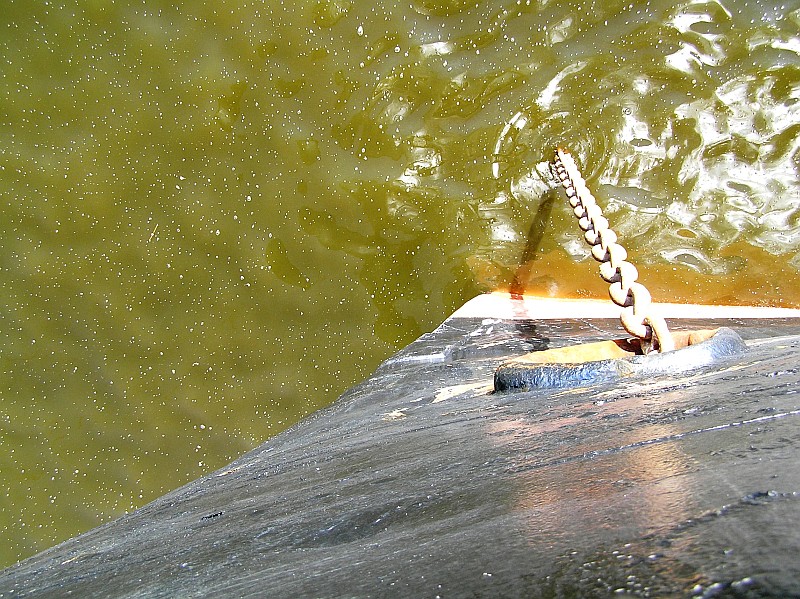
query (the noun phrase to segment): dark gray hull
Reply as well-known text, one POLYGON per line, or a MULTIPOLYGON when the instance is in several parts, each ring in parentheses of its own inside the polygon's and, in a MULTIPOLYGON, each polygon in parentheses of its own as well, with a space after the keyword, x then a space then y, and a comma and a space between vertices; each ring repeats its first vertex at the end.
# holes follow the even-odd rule
POLYGON ((219 471, 183 487, 126 516, 37 555, 0 574, 0 597, 219 597, 602 597, 622 592, 640 596, 800 597, 800 318, 670 320, 674 328, 729 326, 750 346, 745 354, 685 373, 572 388, 491 394, 493 370, 505 359, 532 350, 621 336, 614 318, 538 319, 528 310, 500 319, 478 311, 461 312, 384 363, 371 378, 347 392, 336 402, 219 471))

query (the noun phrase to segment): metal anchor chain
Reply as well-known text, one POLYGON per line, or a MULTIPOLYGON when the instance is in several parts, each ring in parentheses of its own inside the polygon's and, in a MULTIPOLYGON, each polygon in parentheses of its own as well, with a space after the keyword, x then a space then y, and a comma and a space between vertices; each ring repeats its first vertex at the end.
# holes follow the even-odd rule
POLYGON ((643 353, 671 351, 676 347, 664 319, 655 313, 649 291, 637 281, 638 271, 634 265, 626 261, 627 252, 617 241, 617 235, 610 228, 608 223, 569 152, 558 147, 553 166, 554 172, 564 189, 587 242, 592 246, 592 255, 600 264, 600 276, 610 284, 609 294, 614 303, 622 307, 621 322, 626 331, 639 339, 643 353))

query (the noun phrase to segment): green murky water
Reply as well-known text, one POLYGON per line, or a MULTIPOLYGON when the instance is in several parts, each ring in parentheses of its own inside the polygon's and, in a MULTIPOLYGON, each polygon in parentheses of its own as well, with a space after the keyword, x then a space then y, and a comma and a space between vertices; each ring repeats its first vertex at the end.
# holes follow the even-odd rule
MULTIPOLYGON (((121 514, 231 459, 337 397, 393 351, 427 331, 479 290, 508 284, 525 251, 528 229, 549 187, 541 165, 557 143, 573 149, 589 180, 608 200, 608 214, 635 259, 726 280, 754 271, 792 279, 800 268, 800 2, 464 2, 460 0, 415 0, 402 4, 329 0, 299 2, 83 0, 66 9, 49 3, 7 0, 0 22, 0 188, 3 200, 0 263, 0 471, 6 491, 0 510, 5 565, 121 514)), ((534 273, 569 291, 593 275, 565 208, 558 203, 535 252, 563 257, 576 267, 534 273)))

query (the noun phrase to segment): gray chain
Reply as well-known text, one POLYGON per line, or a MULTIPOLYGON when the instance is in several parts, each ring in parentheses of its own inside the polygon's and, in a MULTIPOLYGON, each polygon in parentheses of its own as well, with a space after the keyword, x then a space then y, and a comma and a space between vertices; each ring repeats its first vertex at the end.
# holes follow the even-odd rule
POLYGON ((626 331, 640 339, 642 350, 646 353, 653 351, 667 352, 674 349, 674 342, 664 319, 655 313, 649 291, 637 281, 638 271, 634 265, 626 261, 628 252, 617 242, 617 235, 610 228, 608 223, 569 152, 558 147, 554 162, 554 171, 564 189, 587 242, 592 246, 592 255, 600 264, 600 276, 610 284, 609 294, 614 303, 622 307, 621 322, 626 331))

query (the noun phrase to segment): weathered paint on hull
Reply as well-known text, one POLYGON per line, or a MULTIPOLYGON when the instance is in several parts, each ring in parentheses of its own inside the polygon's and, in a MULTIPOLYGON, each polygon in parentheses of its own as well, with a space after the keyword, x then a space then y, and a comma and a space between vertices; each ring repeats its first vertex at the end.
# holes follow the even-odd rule
POLYGON ((587 313, 576 304, 558 304, 559 316, 539 303, 496 296, 491 314, 470 305, 381 365, 370 379, 348 391, 335 403, 220 470, 183 487, 126 516, 26 560, 0 574, 0 597, 219 597, 435 597, 604 597, 619 589, 637 596, 682 596, 717 592, 734 596, 793 596, 800 586, 800 418, 800 312, 742 314, 694 307, 669 324, 675 329, 730 326, 749 344, 746 353, 697 370, 650 379, 515 393, 491 393, 494 367, 511 357, 534 350, 620 337, 617 313, 587 313))

